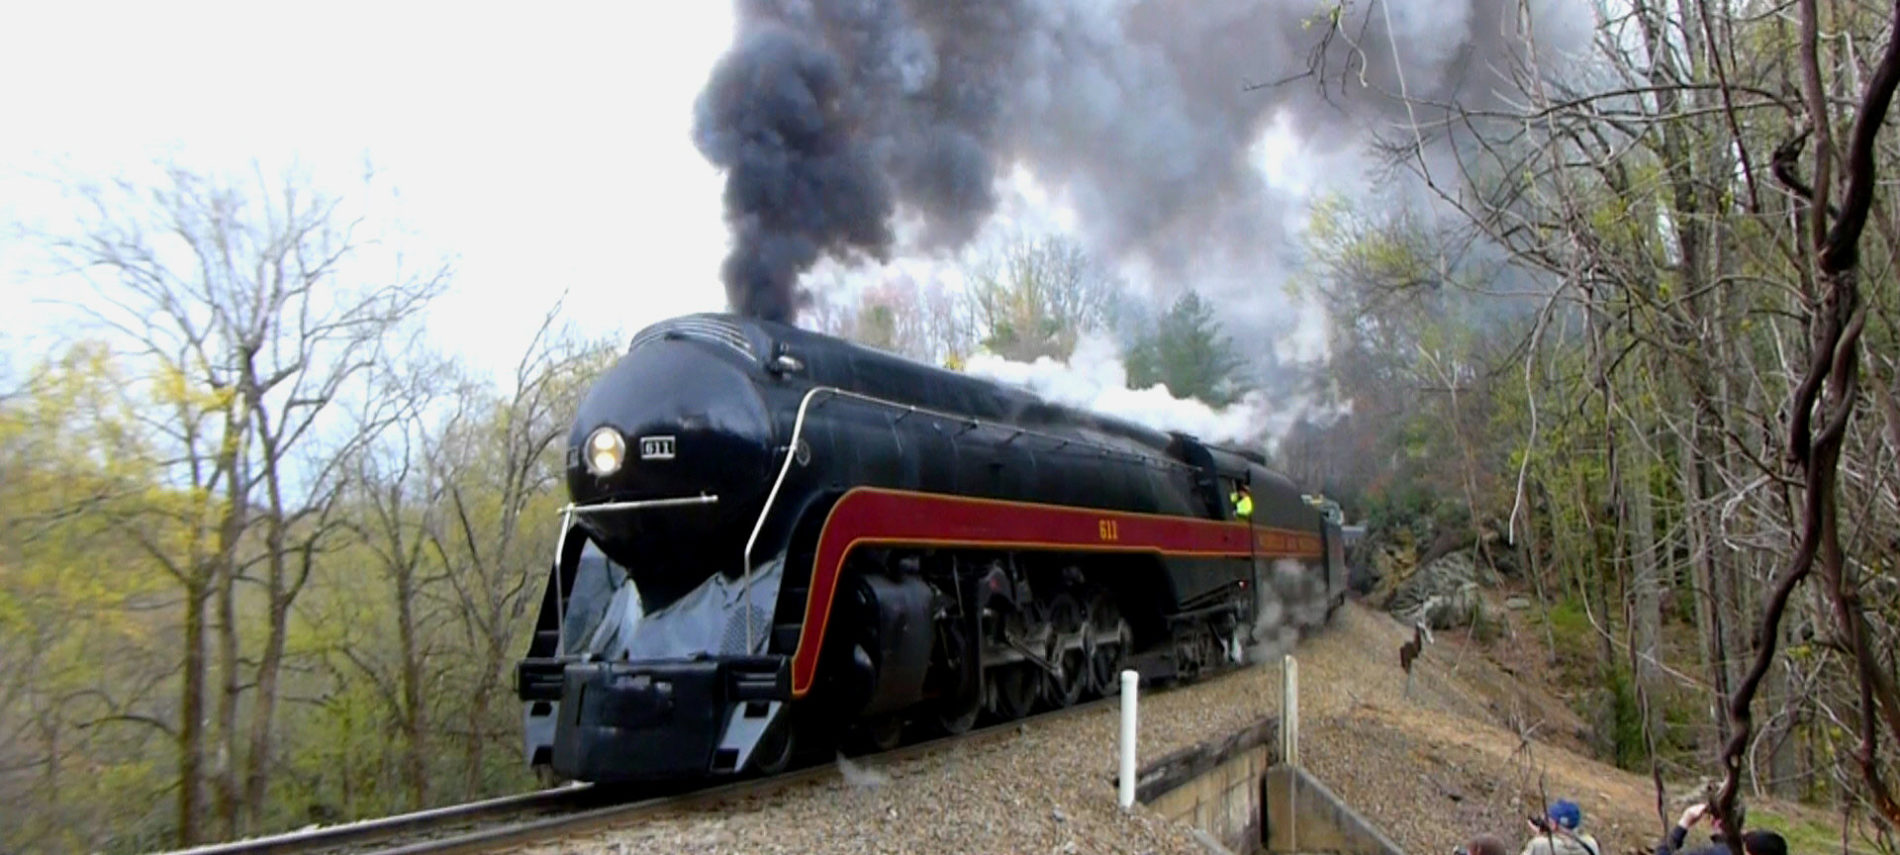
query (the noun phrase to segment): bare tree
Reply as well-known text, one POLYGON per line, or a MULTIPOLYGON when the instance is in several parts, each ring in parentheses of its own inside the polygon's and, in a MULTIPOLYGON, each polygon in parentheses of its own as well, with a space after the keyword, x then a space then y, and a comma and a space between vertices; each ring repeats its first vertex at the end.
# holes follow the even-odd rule
POLYGON ((1722 755, 1726 775, 1713 810, 1735 830, 1729 849, 1740 855, 1740 817, 1733 813, 1751 732, 1755 695, 1775 656, 1788 599, 1818 561, 1835 622, 1834 630, 1853 661, 1858 692, 1859 740, 1854 756, 1874 806, 1891 827, 1900 826, 1900 809, 1885 778, 1877 754, 1882 729, 1890 740, 1900 740, 1900 692, 1896 692, 1890 653, 1874 646, 1852 566, 1841 544, 1838 480, 1842 448, 1859 395, 1860 340, 1868 318, 1861 292, 1860 241, 1874 203, 1877 174, 1876 144, 1900 80, 1900 3, 1894 4, 1886 48, 1857 103, 1839 180, 1842 200, 1838 209, 1830 204, 1836 143, 1832 131, 1834 109, 1819 64, 1819 17, 1814 0, 1800 0, 1799 65, 1808 123, 1804 132, 1777 150, 1773 166, 1776 177, 1805 202, 1803 240, 1813 272, 1802 276, 1809 337, 1808 363, 1790 403, 1786 455, 1805 478, 1799 545, 1765 605, 1759 626, 1757 657, 1728 702, 1733 731, 1722 755), (1794 161, 1809 131, 1814 141, 1812 185, 1799 175, 1794 161))
POLYGON ((452 366, 422 354, 412 354, 377 371, 374 396, 397 407, 393 423, 374 445, 363 447, 353 456, 348 476, 352 509, 347 524, 373 557, 375 568, 387 583, 395 609, 396 663, 390 670, 378 662, 381 643, 362 650, 343 644, 339 651, 376 688, 402 739, 401 775, 411 810, 428 805, 431 726, 426 686, 431 652, 422 593, 431 580, 427 533, 433 528, 445 481, 431 478, 428 467, 431 404, 461 387, 452 375, 452 366))
POLYGON ((538 566, 552 550, 557 485, 564 472, 558 443, 565 434, 585 385, 616 351, 604 342, 587 342, 562 332, 556 325, 558 306, 546 316, 498 400, 474 390, 456 405, 457 414, 437 435, 428 450, 433 487, 443 509, 431 516, 427 536, 431 551, 444 569, 450 601, 474 670, 464 725, 465 793, 481 793, 487 744, 497 730, 490 713, 513 645, 527 629, 524 618, 535 601, 534 576, 524 568, 538 566))
MULTIPOLYGON (((920 283, 907 275, 877 283, 851 299, 838 296, 815 299, 802 318, 814 330, 931 363, 958 365, 976 347, 972 302, 964 292, 947 287, 939 280, 920 283)), ((818 290, 839 293, 844 286, 836 284, 818 290)))
MULTIPOLYGON (((1900 161, 1900 150, 1880 135, 1900 70, 1893 39, 1900 11, 1890 4, 1833 4, 1822 14, 1811 1, 1773 7, 1709 0, 1640 0, 1600 8, 1588 55, 1554 57, 1527 30, 1492 82, 1449 103, 1379 91, 1405 107, 1410 124, 1379 144, 1390 160, 1434 194, 1439 209, 1553 284, 1520 352, 1529 420, 1511 495, 1514 524, 1546 495, 1567 506, 1550 533, 1565 583, 1590 609, 1601 662, 1627 661, 1643 711, 1643 738, 1658 792, 1658 821, 1666 824, 1655 709, 1674 689, 1715 696, 1703 746, 1724 766, 1719 805, 1733 830, 1742 822, 1733 804, 1743 780, 1774 790, 1804 778, 1789 747, 1805 739, 1852 746, 1833 767, 1837 797, 1894 827, 1896 812, 1889 788, 1900 724, 1891 653, 1900 601, 1873 584, 1891 572, 1889 532, 1900 522, 1900 432, 1886 416, 1896 335, 1895 280, 1900 221, 1877 197, 1875 173, 1900 161), (1664 586, 1678 582, 1693 602, 1702 680, 1663 662, 1664 586), (1869 366, 1878 425, 1856 422, 1862 354, 1874 347, 1869 366), (1767 706, 1767 734, 1756 734, 1752 708, 1767 706), (1610 605, 1619 587, 1633 605, 1620 616, 1610 605), (1824 584, 1792 597, 1815 567, 1824 584), (1810 177, 1799 166, 1802 150, 1812 150, 1810 177)), ((1358 10, 1342 6, 1323 26, 1309 78, 1331 87, 1340 45, 1348 55, 1344 80, 1387 55, 1396 68, 1404 45, 1370 44, 1358 10)), ((1534 25, 1533 7, 1520 6, 1519 25, 1534 25)), ((1367 243, 1371 262, 1391 257, 1367 243)))
POLYGON ((391 335, 438 293, 448 273, 444 266, 412 274, 398 267, 377 269, 363 252, 363 219, 346 214, 341 198, 316 190, 300 176, 225 178, 169 165, 157 182, 123 180, 79 189, 86 209, 72 234, 50 236, 49 247, 64 264, 96 286, 81 308, 131 345, 143 367, 156 405, 146 419, 167 446, 167 463, 190 499, 129 518, 127 528, 184 588, 184 664, 178 732, 179 770, 178 831, 183 844, 199 840, 205 770, 206 608, 215 599, 222 687, 215 718, 221 758, 216 778, 217 810, 227 833, 253 825, 265 801, 272 765, 273 727, 292 604, 307 583, 322 540, 331 533, 341 460, 380 427, 380 419, 352 425, 331 418, 382 356, 391 335), (238 582, 254 581, 264 590, 265 636, 254 658, 241 655, 238 582), (161 536, 147 524, 158 518, 183 529, 183 538, 161 536), (240 695, 250 695, 248 728, 238 725, 240 695))
POLYGON ((984 337, 982 343, 997 354, 1016 361, 1030 361, 1043 356, 1067 359, 1081 333, 1102 325, 1113 288, 1107 272, 1074 240, 1053 237, 1018 240, 991 254, 979 257, 966 273, 975 325, 984 337))

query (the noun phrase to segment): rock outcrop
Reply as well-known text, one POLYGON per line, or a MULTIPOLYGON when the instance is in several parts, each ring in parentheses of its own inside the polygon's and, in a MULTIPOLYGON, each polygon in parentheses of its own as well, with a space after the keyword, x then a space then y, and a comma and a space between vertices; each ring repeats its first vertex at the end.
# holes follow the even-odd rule
POLYGON ((1448 554, 1414 570, 1394 586, 1382 606, 1406 623, 1422 623, 1435 630, 1470 626, 1482 618, 1484 606, 1480 584, 1480 571, 1471 549, 1462 549, 1448 554))

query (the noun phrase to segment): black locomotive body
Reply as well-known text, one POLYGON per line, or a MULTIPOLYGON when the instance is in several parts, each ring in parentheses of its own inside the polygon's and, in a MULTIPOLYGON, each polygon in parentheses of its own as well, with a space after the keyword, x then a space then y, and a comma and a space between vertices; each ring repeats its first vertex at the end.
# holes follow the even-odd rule
POLYGON ((529 650, 517 670, 529 762, 577 780, 666 780, 781 769, 796 745, 848 740, 874 749, 892 745, 907 728, 957 733, 984 716, 1007 719, 1110 691, 1124 667, 1151 679, 1180 679, 1245 659, 1257 643, 1323 622, 1346 588, 1338 526, 1253 456, 1056 405, 1013 389, 772 322, 698 314, 645 329, 581 404, 569 440, 567 472, 571 502, 529 650), (1237 520, 1228 496, 1241 484, 1252 491, 1252 520, 1237 520))

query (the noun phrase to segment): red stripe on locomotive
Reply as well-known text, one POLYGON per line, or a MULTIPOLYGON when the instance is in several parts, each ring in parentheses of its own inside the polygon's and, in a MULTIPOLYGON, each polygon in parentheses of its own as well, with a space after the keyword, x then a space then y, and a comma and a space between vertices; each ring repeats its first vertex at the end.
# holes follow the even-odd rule
MULTIPOLYGON (((943 495, 863 487, 850 489, 831 509, 820 534, 800 637, 792 665, 793 697, 804 697, 814 682, 818 660, 844 558, 860 543, 883 543, 1098 552, 1145 552, 1180 556, 1241 558, 1251 556, 1248 524, 1179 517, 943 495)), ((1275 557, 1319 557, 1322 551, 1319 537, 1302 532, 1254 527, 1253 534, 1260 555, 1275 557)))

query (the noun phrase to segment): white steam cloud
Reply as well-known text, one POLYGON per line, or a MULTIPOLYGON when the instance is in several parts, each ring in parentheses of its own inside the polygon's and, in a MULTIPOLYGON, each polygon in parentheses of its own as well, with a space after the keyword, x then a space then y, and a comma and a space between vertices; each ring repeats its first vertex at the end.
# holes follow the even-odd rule
POLYGON ((876 788, 889 783, 890 777, 886 772, 872 767, 859 765, 840 753, 837 757, 837 768, 848 786, 857 789, 867 789, 876 788))
POLYGON ((1081 337, 1067 363, 1044 357, 1029 363, 1013 361, 985 352, 972 356, 964 366, 964 373, 1021 388, 1052 402, 1130 421, 1158 430, 1183 432, 1208 442, 1256 448, 1280 434, 1291 421, 1284 416, 1277 418, 1264 393, 1252 390, 1230 406, 1218 408, 1197 399, 1176 397, 1164 383, 1141 389, 1128 389, 1127 371, 1116 344, 1108 336, 1092 332, 1081 337))
POLYGON ((1325 625, 1331 600, 1324 579, 1315 569, 1291 559, 1281 559, 1273 562, 1271 574, 1255 587, 1256 603, 1255 619, 1246 643, 1247 662, 1271 662, 1294 649, 1303 633, 1314 632, 1325 625))

